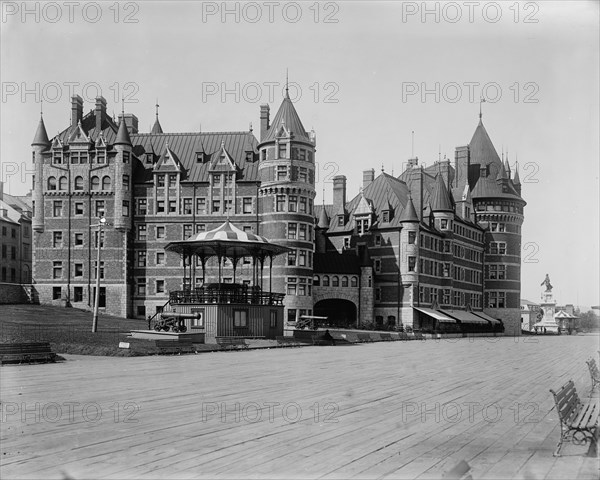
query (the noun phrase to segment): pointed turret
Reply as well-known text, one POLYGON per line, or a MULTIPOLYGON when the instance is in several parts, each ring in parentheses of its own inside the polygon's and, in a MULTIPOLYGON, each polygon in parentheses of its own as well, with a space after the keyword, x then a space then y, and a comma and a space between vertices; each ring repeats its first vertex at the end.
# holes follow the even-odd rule
POLYGON ((119 127, 115 141, 114 140, 114 145, 127 145, 132 146, 131 142, 126 123, 124 117, 122 117, 120 122, 119 127))
POLYGON ((521 185, 518 169, 518 166, 516 166, 515 172, 513 180, 513 184, 516 185, 514 186, 521 185))
POLYGON ((49 139, 47 133, 44 122, 42 116, 40 116, 40 120, 36 131, 35 136, 31 145, 34 146, 40 146, 49 147, 51 144, 49 139))
POLYGON ((329 228, 330 220, 328 216, 324 204, 323 206, 320 213, 318 222, 317 227, 321 229, 327 229, 329 228))
POLYGON ((485 165, 494 162, 498 164, 498 167, 501 163, 501 160, 481 120, 481 118, 469 144, 470 156, 470 164, 478 164, 485 165))
POLYGON ((453 212, 454 210, 453 203, 449 193, 444 182, 442 175, 438 174, 436 177, 436 185, 431 197, 430 202, 431 212, 437 212, 446 211, 453 212))
POLYGON ((261 141, 261 143, 275 140, 280 134, 283 129, 291 133, 295 140, 303 140, 307 142, 313 143, 309 135, 304 128, 302 123, 291 100, 287 94, 286 94, 277 113, 274 118, 265 136, 261 141))
POLYGON ((408 201, 400 216, 399 221, 401 223, 408 222, 412 222, 419 223, 419 218, 416 211, 414 204, 411 197, 409 197, 408 201))
POLYGON ((508 175, 504 162, 502 162, 500 166, 500 170, 499 171, 496 179, 499 180, 506 180, 509 178, 508 175))
POLYGON ((156 107, 156 117, 155 122, 150 133, 153 134, 162 134, 163 132, 162 128, 159 121, 158 110, 159 106, 157 102, 156 107))

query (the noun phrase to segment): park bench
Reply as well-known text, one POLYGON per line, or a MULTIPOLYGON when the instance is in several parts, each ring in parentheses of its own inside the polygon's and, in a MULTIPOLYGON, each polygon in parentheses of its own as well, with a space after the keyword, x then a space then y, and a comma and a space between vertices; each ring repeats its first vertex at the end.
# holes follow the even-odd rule
POLYGON ((364 343, 371 342, 373 341, 369 333, 357 333, 357 335, 359 342, 364 343))
POLYGON ((155 345, 158 349, 158 354, 172 354, 191 353, 195 353, 195 349, 191 340, 187 339, 180 339, 178 340, 155 340, 155 345))
POLYGON ((592 386, 591 385, 590 395, 599 384, 600 386, 600 373, 597 365, 595 359, 591 358, 585 363, 587 363, 589 370, 591 378, 592 386))
POLYGON ((276 339, 278 346, 289 346, 294 347, 303 345, 301 344, 303 343, 297 341, 294 337, 277 336, 276 339))
POLYGON ((45 362, 54 362, 56 358, 56 354, 52 352, 49 342, 38 342, 36 343, 22 343, 0 344, 0 364, 17 362, 21 363, 25 362, 30 363, 34 361, 45 362))
POLYGON ((243 349, 248 349, 249 347, 244 338, 240 337, 217 337, 216 340, 217 344, 224 350, 227 349, 232 350, 236 350, 240 348, 243 349))
POLYGON ((576 445, 586 445, 589 441, 591 444, 588 454, 596 455, 597 443, 596 433, 597 434, 599 410, 597 402, 582 403, 577 394, 573 381, 571 379, 556 392, 551 389, 560 423, 561 434, 559 442, 553 456, 560 456, 560 450, 564 441, 570 441, 576 445))
POLYGON ((462 459, 459 463, 443 474, 443 478, 450 480, 450 479, 455 480, 472 480, 472 475, 468 472, 470 472, 471 468, 467 462, 462 459))

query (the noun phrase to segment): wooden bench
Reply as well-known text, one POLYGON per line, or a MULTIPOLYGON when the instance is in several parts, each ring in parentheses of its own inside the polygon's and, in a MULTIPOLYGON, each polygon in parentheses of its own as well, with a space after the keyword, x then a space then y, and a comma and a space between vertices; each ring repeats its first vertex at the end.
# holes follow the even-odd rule
POLYGON ((158 354, 172 354, 191 353, 195 353, 195 349, 191 340, 187 339, 181 339, 179 340, 155 340, 155 345, 158 349, 158 354))
POLYGON ((598 402, 582 403, 577 394, 573 381, 571 379, 556 392, 551 389, 559 419, 561 432, 560 440, 553 455, 560 456, 560 450, 564 441, 570 441, 576 445, 586 445, 589 441, 590 445, 588 455, 596 456, 597 445, 598 421, 599 411, 598 402))
POLYGON ((52 352, 49 342, 37 342, 35 343, 22 343, 0 344, 0 364, 7 363, 21 363, 26 362, 30 364, 33 362, 54 362, 56 359, 56 354, 52 352))
POLYGON ((277 336, 276 339, 278 346, 289 346, 293 347, 302 346, 302 343, 297 341, 294 337, 277 336))
POLYGON ((469 465, 465 460, 461 460, 460 462, 451 469, 444 473, 442 479, 464 480, 472 480, 472 475, 469 473, 471 469, 469 465))
POLYGON ((240 337, 217 337, 216 340, 217 344, 222 348, 220 349, 236 350, 239 348, 244 349, 248 349, 249 347, 244 338, 240 337))
POLYGON ((596 386, 600 385, 600 373, 597 365, 595 359, 591 358, 586 362, 590 373, 592 386, 591 385, 590 396, 596 387, 596 386))

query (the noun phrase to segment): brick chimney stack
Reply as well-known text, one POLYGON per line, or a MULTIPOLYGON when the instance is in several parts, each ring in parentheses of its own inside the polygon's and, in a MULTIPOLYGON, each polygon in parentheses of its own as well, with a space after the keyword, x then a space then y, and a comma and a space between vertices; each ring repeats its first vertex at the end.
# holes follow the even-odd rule
POLYGON ((270 116, 270 108, 268 104, 264 104, 260 106, 260 140, 262 141, 265 137, 269 128, 270 116))
POLYGON ((96 128, 97 132, 102 130, 102 119, 106 112, 106 107, 107 103, 104 97, 101 96, 96 98, 95 112, 96 128))
POLYGON ((337 176, 333 177, 333 211, 337 214, 345 208, 346 200, 346 176, 342 175, 337 176))
POLYGON ((374 169, 370 169, 368 170, 364 170, 363 173, 363 190, 374 181, 375 175, 375 171, 374 169))
POLYGON ((78 122, 82 120, 83 114, 83 99, 78 95, 74 95, 72 98, 72 105, 71 126, 77 126, 78 122))

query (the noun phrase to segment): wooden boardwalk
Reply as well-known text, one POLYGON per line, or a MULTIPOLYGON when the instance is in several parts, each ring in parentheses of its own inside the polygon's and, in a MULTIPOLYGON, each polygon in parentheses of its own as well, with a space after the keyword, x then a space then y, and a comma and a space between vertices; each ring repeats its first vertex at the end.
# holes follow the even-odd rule
POLYGON ((590 382, 585 360, 597 354, 598 336, 561 337, 482 338, 416 342, 392 342, 332 347, 312 347, 174 356, 123 358, 69 356, 66 363, 29 366, 5 366, 0 369, 1 414, 0 457, 2 478, 328 478, 438 478, 463 459, 471 466, 473 478, 599 478, 598 459, 585 457, 586 448, 565 443, 561 459, 552 456, 560 431, 549 388, 558 388, 572 377, 582 398, 589 395, 590 382))

